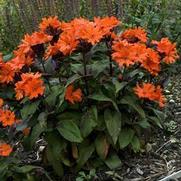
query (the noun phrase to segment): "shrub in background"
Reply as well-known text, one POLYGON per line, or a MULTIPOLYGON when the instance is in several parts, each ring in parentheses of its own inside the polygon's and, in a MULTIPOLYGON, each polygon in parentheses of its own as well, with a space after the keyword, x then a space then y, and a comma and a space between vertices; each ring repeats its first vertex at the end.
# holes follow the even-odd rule
POLYGON ((168 36, 172 41, 177 41, 178 43, 178 47, 180 50, 181 40, 181 36, 180 28, 181 22, 180 18, 181 14, 180 8, 181 10, 181 2, 176 0, 171 1, 163 0, 132 0, 128 2, 130 3, 126 3, 124 9, 124 17, 125 25, 130 26, 141 26, 149 30, 149 35, 151 39, 153 39, 160 38, 164 36, 168 36))
POLYGON ((22 162, 22 151, 31 150, 36 141, 41 137, 46 143, 42 158, 40 165, 50 171, 52 167, 54 172, 61 177, 66 169, 73 172, 83 169, 100 168, 104 165, 114 170, 122 164, 119 155, 120 150, 125 149, 132 149, 135 153, 140 151, 143 147, 142 142, 144 130, 157 127, 161 127, 161 121, 165 119, 162 110, 166 101, 163 93, 163 89, 156 78, 162 71, 166 71, 170 64, 174 63, 178 57, 176 48, 176 44, 171 42, 168 38, 163 38, 158 41, 154 40, 150 41, 145 30, 140 27, 130 28, 124 31, 120 30, 121 23, 116 17, 95 18, 93 22, 82 18, 76 18, 69 22, 60 22, 56 16, 43 19, 39 26, 39 31, 25 35, 21 43, 15 51, 13 57, 5 60, 1 57, 0 64, 0 87, 1 107, 0 111, 1 135, 0 155, 8 158, 1 158, 1 162, 4 166, 0 168, 1 178, 16 177, 15 173, 25 173, 34 169, 41 171, 40 167, 27 165, 27 163, 22 162), (10 166, 14 173, 6 170, 10 166), (13 163, 16 163, 13 168, 13 163))

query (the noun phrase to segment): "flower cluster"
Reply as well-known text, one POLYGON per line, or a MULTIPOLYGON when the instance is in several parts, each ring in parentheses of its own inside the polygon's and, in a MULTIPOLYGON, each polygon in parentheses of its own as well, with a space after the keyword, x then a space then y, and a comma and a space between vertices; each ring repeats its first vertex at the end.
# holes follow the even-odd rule
POLYGON ((165 97, 163 95, 163 89, 159 86, 154 86, 153 84, 149 83, 143 83, 143 85, 141 85, 137 84, 137 85, 134 89, 135 92, 138 96, 140 98, 149 99, 147 100, 155 101, 159 103, 160 107, 163 107, 165 103, 165 97))
POLYGON ((12 82, 15 75, 15 72, 13 70, 13 66, 11 66, 11 65, 8 61, 7 63, 3 62, 2 55, 0 55, 0 83, 7 83, 12 82))
POLYGON ((24 73, 20 75, 22 80, 17 82, 15 85, 16 97, 17 100, 19 100, 23 98, 25 96, 29 98, 31 101, 33 98, 37 98, 39 95, 43 95, 45 88, 45 86, 43 84, 43 80, 40 79, 41 75, 42 74, 36 73, 24 73))
POLYGON ((14 112, 11 111, 7 109, 3 108, 4 103, 3 99, 0 98, 0 122, 3 126, 4 127, 11 126, 16 122, 16 118, 14 112))
POLYGON ((129 29, 122 33, 119 39, 116 39, 118 40, 114 42, 112 49, 113 47, 112 59, 121 67, 125 66, 129 67, 135 64, 139 64, 145 69, 153 75, 158 75, 161 69, 161 63, 164 62, 168 64, 170 63, 174 63, 178 58, 178 54, 177 52, 175 43, 173 44, 167 39, 169 38, 162 38, 160 42, 156 41, 152 41, 151 45, 150 43, 149 45, 148 40, 146 33, 142 28, 138 27, 138 28, 129 29), (152 46, 156 44, 156 47, 152 46))
POLYGON ((69 85, 66 90, 65 95, 65 100, 66 100, 73 104, 76 102, 81 102, 82 100, 82 92, 80 88, 75 90, 72 89, 74 89, 73 85, 69 85))
MULTIPOLYGON (((11 104, 7 102, 6 98, 0 99, 0 122, 3 129, 8 128, 18 122, 16 116, 21 117, 27 121, 27 128, 22 127, 24 136, 28 136, 31 132, 33 124, 40 120, 53 119, 61 122, 59 123, 49 121, 47 125, 53 126, 48 130, 48 134, 55 129, 59 131, 62 138, 68 140, 67 147, 69 148, 76 143, 80 143, 85 138, 86 144, 94 140, 92 137, 89 141, 88 135, 95 129, 99 136, 95 135, 96 144, 89 144, 94 146, 99 145, 99 140, 106 142, 98 148, 91 150, 99 150, 105 146, 104 150, 101 152, 101 156, 106 158, 110 146, 114 143, 116 147, 119 136, 121 124, 118 123, 119 117, 121 111, 127 112, 138 111, 138 109, 133 110, 135 106, 129 106, 128 96, 137 97, 144 100, 156 102, 155 106, 165 107, 165 99, 161 85, 153 84, 149 81, 153 77, 157 76, 162 70, 163 64, 170 64, 175 62, 178 58, 178 54, 176 48, 176 44, 171 42, 168 38, 163 38, 159 41, 150 41, 145 30, 142 27, 130 28, 119 34, 115 33, 116 28, 122 23, 115 17, 104 17, 106 18, 95 17, 92 21, 82 18, 76 18, 69 22, 59 21, 57 17, 44 18, 39 26, 39 30, 31 34, 26 34, 17 48, 13 53, 13 59, 4 62, 2 54, 0 57, 0 85, 3 89, 9 87, 12 92, 8 99, 13 96, 11 104), (81 116, 80 121, 72 121, 72 117, 69 121, 60 120, 61 114, 67 113, 71 115, 69 111, 79 112, 81 116), (137 77, 131 78, 129 73, 136 69, 144 75, 144 81, 140 82, 137 77), (120 129, 107 127, 110 126, 108 118, 111 118, 120 129), (99 113, 105 119, 104 123, 97 123, 99 113), (30 112, 34 115, 29 115, 28 110, 28 104, 31 104, 30 112), (27 106, 23 111, 19 110, 22 106, 27 106), (6 102, 13 107, 9 107, 3 103, 6 102), (109 133, 109 138, 103 137, 109 133), (71 128, 75 129, 70 135, 71 128), (68 131, 62 131, 63 128, 68 129, 68 131), (111 133, 113 129, 115 129, 115 134, 111 133), (97 129, 96 126, 103 126, 97 129), (74 135, 74 131, 79 132, 74 135), (105 106, 106 111, 102 110, 105 106), (32 122, 28 125, 30 119, 32 122), (111 137, 111 143, 108 143, 111 137), (71 61, 74 57, 75 61, 71 61), (14 105, 18 102, 18 106, 14 105), (79 131, 79 128, 84 130, 79 131), (87 120, 91 122, 86 123, 87 120), (106 123, 104 126, 100 125, 106 123), (98 133, 100 129, 102 132, 98 133), (107 104, 103 105, 106 101, 107 104)), ((0 156, 8 156, 12 151, 12 147, 8 144, 4 143, 0 145, 0 156)), ((144 102, 135 100, 136 103, 142 104, 144 102)), ((53 138, 54 134, 47 136, 53 138)), ((143 113, 144 120, 147 120, 143 113)), ((68 154, 73 151, 67 151, 68 154)))
POLYGON ((4 143, 2 144, 0 144, 0 156, 5 156, 3 157, 9 156, 12 151, 12 147, 8 144, 4 143))
MULTIPOLYGON (((14 112, 11 111, 7 109, 3 108, 4 102, 2 98, 0 98, 0 123, 1 123, 3 127, 11 126, 15 123, 16 123, 17 120, 16 119, 14 112)), ((10 145, 5 143, 1 144, 0 145, 0 156, 9 156, 9 155, 12 151, 12 149, 10 145)))

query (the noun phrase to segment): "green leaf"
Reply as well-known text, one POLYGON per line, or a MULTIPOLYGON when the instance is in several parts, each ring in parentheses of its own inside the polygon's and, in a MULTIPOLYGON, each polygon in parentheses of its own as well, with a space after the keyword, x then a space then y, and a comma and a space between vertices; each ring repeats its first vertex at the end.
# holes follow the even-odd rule
POLYGON ((74 64, 76 63, 72 64, 71 65, 71 70, 76 74, 81 74, 82 75, 84 70, 83 65, 83 64, 78 63, 74 64))
POLYGON ((53 167, 58 176, 62 176, 63 174, 63 167, 61 161, 62 163, 62 152, 66 147, 67 143, 63 140, 58 132, 54 130, 53 132, 47 132, 45 136, 46 142, 47 140, 48 145, 46 149, 46 152, 48 160, 53 167))
POLYGON ((8 61, 12 59, 14 54, 12 53, 8 54, 3 56, 3 61, 7 62, 8 61))
POLYGON ((102 131, 106 130, 105 120, 104 119, 104 115, 103 114, 99 114, 98 116, 97 123, 97 127, 96 125, 95 130, 102 131))
POLYGON ((113 82, 115 87, 116 93, 116 94, 121 90, 127 85, 127 82, 119 82, 118 80, 114 80, 113 82))
POLYGON ((63 141, 59 133, 57 132, 59 131, 54 131, 52 132, 47 132, 45 136, 45 138, 48 144, 48 149, 51 149, 52 154, 54 155, 55 159, 60 160, 60 154, 62 150, 66 147, 66 144, 64 140, 63 141))
POLYGON ((81 78, 81 76, 77 74, 74 75, 67 80, 67 83, 65 87, 69 86, 71 84, 77 80, 81 78))
MULTIPOLYGON (((51 58, 47 59, 44 63, 44 65, 46 72, 46 73, 50 73, 50 74, 55 71, 54 60, 53 60, 51 58)), ((43 68, 43 67, 42 66, 42 68, 43 68)))
POLYGON ((97 153, 101 159, 104 159, 102 160, 106 159, 109 149, 109 144, 107 140, 105 135, 101 135, 97 136, 97 137, 95 141, 95 144, 97 153))
POLYGON ((14 99, 14 92, 13 87, 7 86, 5 87, 0 87, 0 97, 4 98, 5 99, 11 99, 9 100, 14 99), (7 91, 4 91, 5 90, 7 91))
POLYGON ((57 98, 64 90, 65 89, 61 86, 58 85, 54 86, 51 88, 51 92, 50 93, 46 98, 45 100, 48 105, 52 107, 53 106, 55 106, 57 99, 57 98))
POLYGON ((70 167, 74 164, 70 158, 69 160, 69 154, 66 152, 68 151, 64 152, 61 152, 60 156, 62 163, 66 166, 70 167))
POLYGON ((114 101, 108 97, 106 96, 101 92, 97 93, 94 94, 89 96, 89 98, 94 100, 99 101, 111 102, 116 110, 119 112, 119 109, 116 103, 114 102, 116 101, 114 101))
POLYGON ((26 166, 19 167, 15 167, 15 171, 18 173, 28 173, 35 169, 36 169, 40 168, 32 165, 24 165, 26 166))
MULTIPOLYGON (((61 162, 65 164, 66 166, 70 166, 71 164, 69 160, 67 159, 65 153, 64 155, 64 150, 65 150, 67 145, 65 141, 65 139, 64 141, 58 131, 53 130, 55 131, 51 132, 48 132, 45 137, 47 142, 48 142, 48 146, 47 148, 48 150, 52 155, 50 159, 51 159, 51 162, 54 161, 52 162, 58 163, 56 162, 61 162)), ((55 165, 53 164, 55 163, 50 163, 53 165, 55 165)), ((54 166, 52 166, 54 167, 56 166, 54 166)))
POLYGON ((149 121, 153 122, 162 129, 163 127, 162 126, 159 118, 154 116, 148 116, 149 121))
POLYGON ((80 123, 81 130, 83 137, 87 137, 97 125, 97 109, 95 106, 93 107, 84 114, 81 120, 81 125, 80 123))
POLYGON ((104 60, 106 61, 94 61, 94 62, 91 66, 91 67, 93 74, 93 75, 95 78, 106 69, 109 65, 109 60, 104 60))
POLYGON ((136 123, 139 125, 143 128, 149 128, 150 126, 149 122, 145 119, 143 120, 142 120, 136 123))
POLYGON ((28 117, 33 115, 36 111, 37 110, 40 103, 40 101, 36 101, 36 102, 29 103, 23 106, 22 110, 21 108, 21 113, 22 119, 27 119, 28 117))
POLYGON ((128 105, 133 108, 133 109, 139 113, 142 118, 145 118, 146 116, 144 111, 141 107, 135 100, 133 100, 135 99, 130 96, 125 96, 121 101, 122 104, 124 104, 128 105))
POLYGON ((139 151, 140 151, 140 143, 139 138, 135 135, 132 140, 131 143, 133 150, 135 153, 139 151))
POLYGON ((59 95, 58 99, 59 97, 59 102, 56 108, 59 110, 60 110, 60 108, 62 105, 64 101, 65 93, 65 91, 64 91, 59 95))
POLYGON ((105 161, 106 165, 111 169, 115 169, 121 166, 122 162, 121 164, 121 161, 118 156, 114 153, 113 153, 110 155, 109 156, 105 161))
POLYGON ((57 128, 60 134, 66 139, 71 142, 76 142, 78 143, 82 142, 83 139, 81 135, 80 131, 77 125, 76 125, 74 121, 70 120, 64 120, 60 122, 58 127, 57 128))
POLYGON ((107 129, 112 139, 114 144, 116 144, 119 134, 121 130, 121 114, 115 111, 112 111, 108 109, 106 111, 105 109, 104 116, 104 117, 107 129))
POLYGON ((157 117, 159 118, 160 122, 164 121, 165 119, 165 113, 163 111, 157 110, 153 108, 151 108, 157 117))
POLYGON ((33 128, 31 134, 31 146, 32 146, 41 134, 41 133, 45 131, 47 127, 47 123, 45 117, 41 118, 39 118, 45 114, 43 113, 42 113, 38 116, 41 116, 37 119, 41 120, 40 119, 42 120, 38 122, 33 128))
POLYGON ((62 164, 60 161, 61 160, 58 160, 54 154, 53 150, 51 149, 53 148, 47 148, 46 151, 47 158, 50 163, 52 166, 56 174, 61 177, 63 176, 63 171, 64 173, 62 164))
POLYGON ((67 112, 61 113, 61 114, 57 116, 57 118, 59 121, 59 122, 67 120, 79 121, 81 118, 81 114, 79 112, 71 111, 72 112, 67 112))
POLYGON ((76 170, 80 170, 85 163, 86 163, 93 153, 95 149, 94 144, 93 144, 84 143, 80 145, 79 150, 79 157, 77 161, 77 163, 76 170))
POLYGON ((157 110, 153 108, 150 109, 154 112, 154 113, 156 116, 157 117, 153 116, 147 117, 150 119, 155 122, 155 124, 161 128, 163 128, 161 124, 165 119, 165 113, 159 110, 157 110))
POLYGON ((44 123, 47 119, 48 114, 45 112, 41 112, 38 117, 37 120, 40 121, 40 125, 42 121, 43 125, 44 123))
POLYGON ((119 137, 119 143, 120 149, 122 149, 129 145, 130 144, 132 139, 134 135, 134 130, 133 130, 129 128, 125 128, 121 130, 119 137))

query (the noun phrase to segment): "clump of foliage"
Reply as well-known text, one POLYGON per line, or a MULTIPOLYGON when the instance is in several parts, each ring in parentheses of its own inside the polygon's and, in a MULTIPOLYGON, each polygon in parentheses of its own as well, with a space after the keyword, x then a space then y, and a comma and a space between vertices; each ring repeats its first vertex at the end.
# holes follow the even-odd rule
POLYGON ((177 41, 178 43, 178 47, 180 50, 181 40, 181 31, 180 33, 181 26, 181 22, 180 18, 181 14, 180 8, 181 10, 181 2, 176 0, 171 1, 165 0, 130 0, 128 4, 127 2, 124 7, 124 12, 125 10, 124 17, 125 25, 130 26, 141 26, 147 29, 151 32, 150 34, 150 38, 155 39, 160 38, 164 36, 168 36, 172 41, 177 41))
POLYGON ((26 173, 35 169, 39 173, 47 173, 40 167, 27 165, 27 163, 22 162, 22 151, 31 150, 36 141, 41 137, 46 143, 43 153, 41 167, 43 164, 43 169, 52 170, 61 177, 66 170, 74 172, 78 171, 83 168, 90 170, 92 168, 99 168, 104 165, 114 170, 122 164, 119 155, 120 150, 125 149, 133 150, 135 153, 140 151, 142 147, 142 137, 145 129, 157 126, 161 127, 161 120, 163 120, 163 115, 162 110, 165 104, 162 85, 160 85, 157 78, 162 71, 166 71, 170 64, 174 63, 178 57, 176 48, 176 44, 171 42, 168 38, 163 38, 159 41, 154 40, 150 41, 145 30, 140 27, 131 28, 123 31, 121 28, 121 23, 116 17, 95 18, 93 22, 82 18, 76 18, 69 22, 60 22, 56 16, 43 19, 39 26, 39 31, 31 34, 26 34, 21 43, 15 51, 12 58, 1 56, 0 63, 0 107, 1 137, 0 152, 2 165, 0 171, 0 177, 2 180, 10 177, 16 177, 16 172, 19 174, 26 173))

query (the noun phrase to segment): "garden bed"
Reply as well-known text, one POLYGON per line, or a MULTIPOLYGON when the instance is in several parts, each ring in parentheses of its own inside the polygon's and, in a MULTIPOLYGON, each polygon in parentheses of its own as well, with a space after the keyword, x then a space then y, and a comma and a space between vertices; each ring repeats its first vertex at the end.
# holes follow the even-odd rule
MULTIPOLYGON (((177 74, 176 75, 172 75, 164 91, 167 93, 168 102, 166 110, 167 116, 168 116, 163 124, 164 128, 155 130, 152 137, 148 140, 145 140, 145 143, 143 143, 145 146, 141 153, 137 154, 125 151, 120 154, 122 161, 122 167, 114 171, 101 171, 96 174, 97 176, 96 181, 116 180, 133 181, 157 181, 180 170, 181 170, 181 155, 180 157, 181 149, 181 96, 179 92, 181 85, 180 81, 174 81, 181 79, 181 75, 177 74)), ((41 152, 46 144, 43 140, 39 140, 35 149, 37 151, 24 155, 25 163, 30 164, 35 164, 41 162, 41 152)), ((76 179, 76 176, 72 174, 66 174, 62 180, 67 181, 72 181, 76 179)))
POLYGON ((177 74, 176 75, 172 75, 165 89, 168 98, 167 113, 168 117, 164 123, 164 129, 160 129, 154 132, 153 137, 148 142, 145 146, 146 152, 141 153, 136 155, 130 154, 126 152, 122 155, 123 166, 118 170, 114 173, 115 172, 108 172, 109 174, 113 174, 115 178, 126 181, 144 181, 142 180, 149 181, 156 181, 169 175, 180 170, 181 170, 181 110, 181 96, 180 94, 181 84, 179 80, 181 80, 181 75, 177 74))
MULTIPOLYGON (((181 79, 181 75, 177 74, 171 76, 167 85, 165 89, 167 96, 168 102, 166 111, 167 113, 167 117, 164 123, 164 129, 158 129, 154 132, 152 137, 145 145, 145 149, 142 153, 134 155, 134 153, 122 152, 122 162, 123 164, 121 168, 114 171, 102 171, 97 174, 97 181, 113 180, 136 181, 157 181, 166 177, 180 170, 181 170, 181 155, 180 157, 181 149, 181 96, 180 94, 181 84, 179 80, 181 79)), ((64 177, 64 181, 76 178, 71 175, 67 175, 64 177)))
POLYGON ((59 21, 57 17, 49 17, 42 20, 39 27, 39 31, 26 35, 14 53, 14 57, 8 58, 4 56, 0 57, 0 82, 2 86, 0 92, 0 115, 2 144, 0 142, 0 166, 0 180, 20 180, 24 174, 24 180, 48 181, 69 180, 75 181, 126 180, 156 180, 181 169, 179 156, 180 148, 180 125, 179 121, 180 111, 180 102, 179 87, 175 80, 181 79, 173 76, 169 80, 166 76, 170 75, 175 69, 169 65, 174 63, 179 57, 175 44, 165 37, 158 41, 149 38, 147 31, 140 27, 128 28, 120 34, 115 33, 116 28, 122 26, 120 21, 116 17, 94 18, 94 22, 83 18, 75 19, 67 23, 59 21))

